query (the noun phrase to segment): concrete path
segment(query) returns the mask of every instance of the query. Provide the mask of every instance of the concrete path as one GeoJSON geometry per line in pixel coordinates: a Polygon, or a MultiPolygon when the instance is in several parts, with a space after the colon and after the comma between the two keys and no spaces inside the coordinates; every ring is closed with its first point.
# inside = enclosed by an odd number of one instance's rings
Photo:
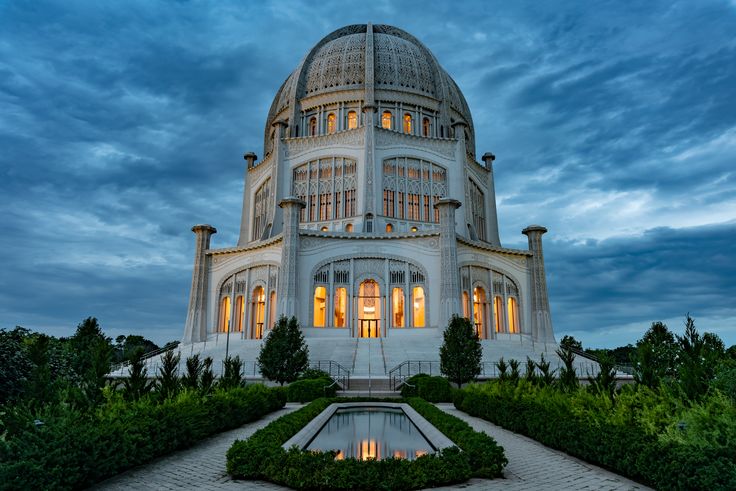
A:
{"type": "MultiPolygon", "coordinates": [[[[459,485],[434,489],[441,490],[463,489],[468,490],[491,490],[495,489],[514,490],[616,490],[649,489],[637,483],[544,446],[535,441],[503,429],[481,419],[472,417],[455,409],[451,404],[437,404],[441,409],[466,421],[475,429],[487,433],[504,447],[509,463],[505,471],[505,479],[488,480],[474,479],[459,485]]],[[[155,490],[186,489],[211,490],[238,489],[283,490],[288,489],[270,483],[259,481],[232,481],[225,471],[225,453],[234,440],[246,438],[279,417],[302,406],[297,404],[288,404],[286,408],[270,414],[260,420],[245,425],[240,428],[219,434],[202,442],[195,447],[166,456],[150,464],[133,469],[99,484],[93,489],[112,490],[155,490]]]]}

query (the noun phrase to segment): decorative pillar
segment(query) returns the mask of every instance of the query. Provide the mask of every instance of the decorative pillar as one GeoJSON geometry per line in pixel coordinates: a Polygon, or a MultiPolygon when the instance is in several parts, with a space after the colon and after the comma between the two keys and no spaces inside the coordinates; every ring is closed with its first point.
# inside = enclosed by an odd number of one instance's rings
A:
{"type": "Polygon", "coordinates": [[[251,222],[251,212],[250,207],[248,174],[250,170],[254,168],[257,155],[252,152],[248,152],[243,156],[247,163],[244,175],[243,200],[241,219],[240,233],[238,242],[238,246],[245,246],[249,241],[251,232],[248,229],[251,222]]]}
{"type": "Polygon", "coordinates": [[[448,324],[453,315],[462,315],[460,296],[459,274],[457,254],[457,245],[455,227],[455,210],[462,205],[460,201],[450,198],[442,198],[433,206],[439,210],[440,220],[441,281],[440,288],[440,315],[438,320],[440,327],[444,329],[448,324]]]}
{"type": "Polygon", "coordinates": [[[272,158],[272,167],[271,182],[272,196],[269,197],[270,220],[271,230],[270,238],[281,232],[279,228],[283,222],[282,210],[273,205],[290,196],[291,177],[290,172],[286,158],[286,150],[283,141],[287,134],[287,122],[284,120],[278,120],[271,125],[275,128],[274,135],[272,158]]]}
{"type": "Polygon", "coordinates": [[[488,233],[487,237],[489,242],[499,247],[501,247],[498,227],[497,210],[495,191],[495,185],[493,171],[493,162],[496,158],[494,154],[487,152],[482,157],[488,171],[488,191],[489,195],[486,199],[487,207],[487,221],[486,219],[488,233]]]}
{"type": "Polygon", "coordinates": [[[205,251],[209,248],[211,235],[217,232],[215,228],[206,224],[193,226],[192,231],[196,234],[195,245],[195,256],[191,290],[183,340],[182,343],[187,344],[205,341],[207,337],[207,321],[206,317],[208,286],[208,268],[209,262],[205,251]]]}
{"type": "Polygon", "coordinates": [[[547,232],[547,228],[537,225],[530,225],[521,232],[528,237],[529,250],[534,254],[528,260],[530,276],[531,296],[531,328],[533,339],[540,342],[549,343],[555,343],[549,304],[542,246],[542,235],[547,232]]]}
{"type": "Polygon", "coordinates": [[[297,281],[298,273],[297,263],[299,248],[299,218],[301,209],[306,206],[306,202],[294,197],[288,197],[278,202],[283,214],[283,238],[280,271],[277,296],[278,306],[277,318],[283,315],[289,317],[298,315],[297,281]]]}

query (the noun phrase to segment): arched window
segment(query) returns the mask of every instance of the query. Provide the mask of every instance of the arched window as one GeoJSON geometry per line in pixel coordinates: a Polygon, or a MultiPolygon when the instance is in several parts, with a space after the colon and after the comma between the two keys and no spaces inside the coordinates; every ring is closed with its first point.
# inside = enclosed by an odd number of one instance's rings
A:
{"type": "Polygon", "coordinates": [[[355,111],[349,111],[348,114],[348,129],[354,129],[358,127],[358,119],[357,112],[355,111]]]}
{"type": "Polygon", "coordinates": [[[340,287],[335,290],[334,320],[334,327],[338,328],[342,328],[346,327],[347,301],[347,291],[345,287],[340,287]]]}
{"type": "Polygon", "coordinates": [[[393,288],[392,293],[392,321],[393,327],[401,328],[405,327],[405,313],[404,308],[405,298],[404,294],[403,289],[399,288],[393,288]]]}
{"type": "Polygon", "coordinates": [[[503,302],[501,296],[494,296],[494,312],[495,328],[496,332],[503,332],[503,316],[502,312],[503,308],[503,302]]]}
{"type": "Polygon", "coordinates": [[[469,296],[467,291],[463,291],[462,293],[462,297],[463,305],[462,304],[463,312],[463,317],[470,319],[469,318],[469,296]]]}
{"type": "Polygon", "coordinates": [[[423,120],[422,125],[422,133],[424,137],[430,137],[431,125],[429,118],[425,117],[423,120]]]}
{"type": "Polygon", "coordinates": [[[327,294],[325,286],[319,286],[315,288],[314,299],[314,327],[325,327],[326,316],[327,294]]]}
{"type": "Polygon", "coordinates": [[[391,223],[387,223],[385,229],[387,233],[393,232],[393,225],[391,223]]]}
{"type": "Polygon", "coordinates": [[[347,223],[345,227],[345,231],[349,233],[353,232],[353,227],[352,223],[347,223]]]}
{"type": "Polygon", "coordinates": [[[365,232],[370,233],[374,232],[373,231],[373,215],[369,213],[369,214],[366,215],[365,226],[365,232]]]}
{"type": "Polygon", "coordinates": [[[258,189],[254,196],[253,225],[253,229],[252,240],[258,240],[263,239],[267,224],[267,220],[269,216],[271,201],[270,193],[271,189],[271,179],[267,178],[264,182],[258,189]]]}
{"type": "Polygon", "coordinates": [[[230,297],[223,297],[221,303],[219,332],[227,332],[229,328],[230,322],[230,297]]]}
{"type": "Polygon", "coordinates": [[[276,323],[276,311],[277,307],[276,300],[276,291],[272,291],[270,295],[269,316],[269,329],[276,323]]]}
{"type": "Polygon", "coordinates": [[[413,319],[413,327],[425,327],[425,298],[424,291],[422,287],[417,286],[413,288],[412,293],[413,319]]]}
{"type": "Polygon", "coordinates": [[[326,226],[322,226],[320,230],[323,232],[327,232],[328,231],[328,227],[326,226]]]}
{"type": "Polygon", "coordinates": [[[485,290],[479,286],[473,289],[473,321],[479,338],[483,338],[485,317],[485,290]]]}
{"type": "Polygon", "coordinates": [[[240,295],[236,297],[235,310],[235,316],[236,314],[235,323],[235,332],[242,332],[243,328],[244,306],[245,308],[244,301],[244,296],[240,295]]]}
{"type": "Polygon", "coordinates": [[[405,113],[403,117],[403,132],[406,134],[412,134],[412,118],[411,114],[407,113],[405,113]]]}
{"type": "Polygon", "coordinates": [[[252,331],[252,337],[255,339],[261,339],[263,335],[263,329],[265,318],[265,293],[263,287],[259,286],[253,290],[251,305],[252,305],[251,311],[252,313],[252,323],[251,327],[252,331]]]}
{"type": "Polygon", "coordinates": [[[417,226],[413,226],[410,228],[411,232],[416,232],[418,231],[418,227],[417,226]]]}
{"type": "Polygon", "coordinates": [[[336,117],[334,113],[329,113],[327,117],[327,130],[329,134],[335,133],[336,129],[336,117]]]}
{"type": "Polygon", "coordinates": [[[380,337],[381,333],[381,297],[380,288],[377,282],[371,279],[367,279],[360,284],[358,296],[358,307],[357,311],[358,317],[358,332],[360,337],[380,337]]]}
{"type": "Polygon", "coordinates": [[[519,333],[518,314],[518,310],[516,298],[512,297],[507,298],[508,320],[509,333],[519,333]]]}
{"type": "Polygon", "coordinates": [[[382,114],[381,120],[381,124],[382,128],[387,129],[392,129],[392,113],[389,111],[384,111],[382,114]]]}
{"type": "Polygon", "coordinates": [[[317,134],[317,118],[315,117],[311,117],[309,121],[309,136],[316,136],[317,134]]]}

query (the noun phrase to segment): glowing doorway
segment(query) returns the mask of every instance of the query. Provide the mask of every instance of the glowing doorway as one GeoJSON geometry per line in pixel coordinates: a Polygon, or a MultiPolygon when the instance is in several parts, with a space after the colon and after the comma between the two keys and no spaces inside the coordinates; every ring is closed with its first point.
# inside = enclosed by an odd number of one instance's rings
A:
{"type": "Polygon", "coordinates": [[[360,284],[358,300],[358,333],[359,337],[380,337],[381,319],[380,291],[378,283],[373,280],[365,280],[360,284]]]}

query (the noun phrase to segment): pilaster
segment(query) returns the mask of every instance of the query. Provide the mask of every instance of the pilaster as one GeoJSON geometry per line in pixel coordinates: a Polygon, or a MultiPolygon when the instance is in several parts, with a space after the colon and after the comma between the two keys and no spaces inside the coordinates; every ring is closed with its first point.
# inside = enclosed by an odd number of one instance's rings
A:
{"type": "Polygon", "coordinates": [[[215,228],[206,224],[193,226],[192,231],[196,234],[195,243],[195,254],[191,290],[183,340],[185,344],[205,341],[207,337],[206,309],[207,305],[209,259],[206,254],[206,250],[209,249],[211,235],[217,232],[215,228]]]}
{"type": "Polygon", "coordinates": [[[440,220],[440,241],[441,265],[440,304],[440,315],[438,320],[440,328],[445,329],[453,315],[462,315],[460,295],[459,272],[457,254],[457,243],[455,229],[455,210],[462,205],[459,200],[448,198],[442,198],[433,206],[439,210],[440,220]]]}
{"type": "Polygon", "coordinates": [[[297,265],[299,246],[299,218],[301,209],[306,206],[306,202],[294,197],[286,197],[278,203],[283,215],[283,240],[282,245],[280,275],[278,285],[277,301],[278,305],[277,318],[283,315],[289,317],[298,315],[298,302],[297,291],[298,269],[297,265]]]}
{"type": "Polygon", "coordinates": [[[547,287],[542,244],[542,235],[547,232],[547,228],[537,225],[530,225],[521,232],[528,237],[529,250],[534,254],[528,260],[530,273],[531,299],[531,329],[533,338],[537,341],[547,343],[556,343],[552,326],[547,287]]]}
{"type": "Polygon", "coordinates": [[[271,181],[272,196],[271,201],[272,217],[271,222],[271,238],[281,232],[280,228],[283,222],[282,209],[273,205],[290,195],[290,190],[291,180],[289,176],[289,171],[286,158],[286,151],[282,140],[286,136],[287,124],[283,119],[272,123],[275,128],[273,146],[273,157],[271,181]]]}
{"type": "Polygon", "coordinates": [[[488,237],[488,241],[492,244],[501,247],[498,227],[497,208],[495,190],[495,186],[493,170],[493,162],[496,158],[494,154],[487,152],[482,157],[488,171],[488,195],[485,200],[487,204],[487,218],[486,220],[488,237]]]}

